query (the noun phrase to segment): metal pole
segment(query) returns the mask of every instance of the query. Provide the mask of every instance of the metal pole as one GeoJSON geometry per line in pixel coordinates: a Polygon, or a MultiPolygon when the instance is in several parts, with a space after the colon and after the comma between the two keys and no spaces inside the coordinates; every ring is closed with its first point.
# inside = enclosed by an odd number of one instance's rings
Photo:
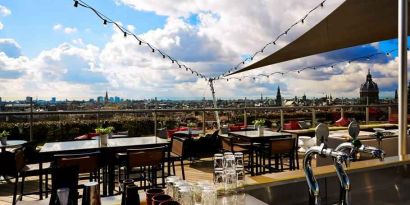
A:
{"type": "Polygon", "coordinates": [[[244,125],[247,126],[247,113],[246,109],[247,105],[247,99],[245,96],[244,103],[244,109],[243,113],[244,117],[244,125]]]}
{"type": "Polygon", "coordinates": [[[157,113],[156,111],[158,107],[157,101],[157,97],[155,97],[155,109],[153,115],[154,113],[154,136],[157,136],[157,113]]]}
{"type": "Polygon", "coordinates": [[[389,121],[392,113],[392,109],[389,105],[388,110],[388,116],[387,120],[389,121]]]}
{"type": "Polygon", "coordinates": [[[205,119],[205,111],[202,111],[202,123],[203,121],[202,126],[202,130],[204,134],[205,132],[205,122],[206,124],[205,119]]]}
{"type": "Polygon", "coordinates": [[[311,113],[312,111],[312,127],[315,127],[317,123],[316,122],[316,116],[315,109],[312,108],[311,113]]]}
{"type": "MultiPolygon", "coordinates": [[[[213,79],[209,79],[209,83],[212,95],[214,108],[217,108],[217,102],[215,94],[214,86],[213,81],[213,79]]],[[[220,131],[221,128],[220,123],[219,112],[217,111],[215,111],[215,114],[217,122],[217,126],[220,131]]]]}
{"type": "Polygon", "coordinates": [[[29,133],[30,131],[29,135],[30,133],[30,141],[33,141],[33,128],[32,130],[33,124],[33,104],[32,97],[28,98],[30,99],[30,128],[29,133]]]}
{"type": "Polygon", "coordinates": [[[340,109],[341,117],[342,119],[344,116],[344,109],[342,108],[340,109]]]}
{"type": "Polygon", "coordinates": [[[280,109],[280,125],[282,131],[284,127],[284,118],[283,109],[280,109]]]}
{"type": "Polygon", "coordinates": [[[369,108],[370,107],[366,106],[365,111],[365,116],[366,124],[369,124],[369,108]]]}
{"type": "Polygon", "coordinates": [[[398,154],[399,156],[407,154],[406,140],[407,132],[407,115],[408,117],[407,108],[407,96],[408,98],[407,89],[407,63],[408,65],[407,53],[408,41],[407,43],[408,31],[408,0],[399,0],[398,5],[399,5],[398,12],[398,46],[399,49],[398,54],[399,58],[398,81],[398,108],[399,120],[398,118],[399,128],[399,133],[398,154]]]}

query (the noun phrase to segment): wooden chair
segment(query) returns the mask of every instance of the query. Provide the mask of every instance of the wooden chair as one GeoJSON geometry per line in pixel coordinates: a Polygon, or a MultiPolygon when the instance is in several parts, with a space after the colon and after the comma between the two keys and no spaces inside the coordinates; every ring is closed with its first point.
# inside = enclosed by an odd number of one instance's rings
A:
{"type": "MultiPolygon", "coordinates": [[[[86,173],[90,175],[88,176],[83,176],[78,178],[81,179],[89,179],[89,181],[96,181],[100,184],[100,169],[103,167],[101,157],[101,153],[99,152],[89,152],[85,153],[78,153],[62,154],[58,154],[54,155],[54,167],[58,168],[69,167],[78,167],[78,170],[80,174],[86,173]]],[[[82,187],[81,183],[78,187],[82,187]]]]}
{"type": "Polygon", "coordinates": [[[186,139],[173,136],[171,142],[171,149],[169,153],[168,160],[167,158],[168,164],[168,174],[170,174],[170,162],[172,165],[173,174],[176,175],[175,166],[175,161],[180,161],[181,167],[182,177],[185,181],[184,163],[183,161],[185,157],[185,143],[186,139]]]}
{"type": "Polygon", "coordinates": [[[79,197],[78,191],[79,171],[79,167],[77,166],[65,166],[63,167],[53,167],[51,171],[52,179],[51,197],[50,198],[49,205],[61,205],[58,201],[57,190],[61,188],[69,188],[69,205],[77,205],[78,203],[78,195],[79,197]]]}
{"type": "Polygon", "coordinates": [[[136,149],[127,149],[126,167],[125,172],[125,178],[130,179],[131,174],[136,173],[140,176],[132,179],[140,181],[140,185],[145,191],[149,186],[150,188],[158,186],[157,181],[157,172],[161,170],[162,186],[166,185],[165,184],[164,166],[165,158],[165,149],[164,145],[159,147],[146,148],[136,149]],[[146,182],[150,182],[147,187],[146,182]],[[144,186],[142,186],[142,182],[144,182],[144,186]]]}
{"type": "Polygon", "coordinates": [[[271,160],[275,158],[275,169],[278,170],[282,171],[284,170],[283,166],[284,164],[282,159],[286,157],[289,158],[289,170],[295,170],[295,152],[297,148],[296,143],[296,138],[292,137],[288,137],[290,138],[285,138],[271,139],[269,143],[269,147],[266,154],[267,154],[268,160],[268,168],[270,173],[273,169],[272,168],[272,164],[271,160]],[[280,164],[280,170],[278,167],[280,164]]]}

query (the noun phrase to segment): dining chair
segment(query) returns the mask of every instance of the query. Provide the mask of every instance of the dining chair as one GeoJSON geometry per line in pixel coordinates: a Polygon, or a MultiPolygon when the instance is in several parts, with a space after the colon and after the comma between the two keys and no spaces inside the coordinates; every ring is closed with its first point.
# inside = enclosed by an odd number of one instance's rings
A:
{"type": "Polygon", "coordinates": [[[265,155],[268,159],[268,168],[269,172],[272,172],[272,170],[282,171],[284,170],[284,166],[283,159],[287,157],[289,162],[288,166],[289,170],[295,170],[295,152],[297,148],[296,143],[296,138],[294,137],[286,137],[288,138],[284,138],[272,139],[270,140],[267,152],[265,152],[265,155]],[[275,168],[272,167],[272,159],[275,159],[275,168]]]}
{"type": "Polygon", "coordinates": [[[40,156],[39,151],[37,148],[37,142],[29,142],[24,145],[24,154],[25,166],[22,168],[21,173],[22,180],[20,192],[20,196],[21,196],[20,200],[22,200],[23,196],[26,195],[38,194],[41,201],[43,198],[43,178],[45,175],[45,187],[48,187],[48,176],[51,172],[51,163],[47,161],[47,160],[40,156]],[[28,192],[24,192],[25,178],[31,176],[37,176],[39,179],[38,187],[38,191],[28,192]]]}
{"type": "Polygon", "coordinates": [[[166,146],[159,146],[157,147],[146,148],[134,149],[127,149],[126,166],[125,171],[125,175],[124,173],[126,179],[133,179],[140,182],[140,188],[146,190],[147,188],[158,187],[157,179],[158,179],[157,175],[159,171],[161,172],[162,186],[163,188],[165,185],[165,177],[164,170],[165,154],[166,146]],[[131,174],[137,174],[137,177],[131,177],[131,174]],[[144,183],[144,185],[141,184],[144,183]]]}
{"type": "Polygon", "coordinates": [[[69,189],[68,198],[68,205],[77,205],[78,203],[78,197],[79,195],[78,190],[79,172],[79,168],[76,164],[72,166],[54,167],[51,169],[51,173],[52,177],[51,184],[52,188],[51,189],[51,196],[50,198],[49,205],[60,205],[57,193],[57,190],[61,188],[67,188],[69,189]]]}
{"type": "Polygon", "coordinates": [[[17,192],[18,188],[19,178],[21,174],[21,171],[25,165],[24,164],[24,147],[16,149],[12,152],[8,151],[2,152],[0,152],[0,161],[2,164],[2,166],[0,166],[0,175],[4,176],[5,177],[10,177],[14,178],[14,185],[13,194],[12,205],[15,205],[17,201],[17,192]]]}
{"type": "Polygon", "coordinates": [[[180,162],[182,177],[185,181],[184,159],[186,157],[185,150],[186,152],[185,145],[186,138],[174,137],[176,136],[173,136],[171,142],[171,148],[168,157],[167,162],[168,160],[168,174],[170,174],[170,162],[172,165],[172,170],[174,175],[176,175],[175,166],[175,161],[180,161],[180,162]]]}
{"type": "MultiPolygon", "coordinates": [[[[96,181],[100,184],[100,169],[103,168],[103,165],[101,157],[101,153],[98,151],[96,152],[73,153],[61,154],[54,154],[54,162],[53,166],[59,168],[66,167],[70,167],[74,166],[78,168],[80,174],[88,174],[88,176],[82,176],[78,179],[87,179],[90,181],[96,181]]],[[[81,183],[78,187],[82,187],[81,183]]]]}
{"type": "MultiPolygon", "coordinates": [[[[251,156],[251,152],[253,152],[253,145],[250,143],[246,141],[233,136],[221,136],[221,152],[230,152],[234,153],[237,152],[241,152],[245,155],[243,156],[248,159],[243,162],[249,164],[244,168],[251,168],[252,165],[250,160],[251,156]]],[[[258,159],[258,155],[255,155],[256,160],[254,161],[256,166],[257,166],[258,159]]]]}

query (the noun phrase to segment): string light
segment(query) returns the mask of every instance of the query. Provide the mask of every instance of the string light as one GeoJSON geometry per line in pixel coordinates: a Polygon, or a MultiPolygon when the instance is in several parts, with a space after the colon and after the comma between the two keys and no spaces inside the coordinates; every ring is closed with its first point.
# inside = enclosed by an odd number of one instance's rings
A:
{"type": "Polygon", "coordinates": [[[139,45],[143,44],[149,47],[153,53],[157,50],[162,56],[165,60],[166,57],[172,64],[177,63],[180,69],[183,65],[186,69],[186,71],[191,71],[192,74],[196,73],[195,75],[202,78],[206,80],[208,80],[208,78],[204,75],[190,68],[176,60],[161,50],[154,47],[149,43],[148,43],[142,39],[126,28],[117,23],[94,8],[82,0],[73,0],[74,2],[74,7],[76,7],[80,6],[89,9],[98,17],[102,20],[104,25],[111,24],[112,24],[116,27],[123,33],[124,37],[127,37],[127,35],[132,35],[137,40],[139,45]]]}
{"type": "Polygon", "coordinates": [[[391,56],[392,53],[398,51],[398,49],[393,49],[386,52],[379,52],[363,56],[361,56],[347,60],[339,61],[326,64],[317,65],[315,66],[311,66],[305,67],[298,69],[289,70],[285,72],[275,72],[268,74],[249,75],[240,77],[225,77],[220,79],[226,79],[227,83],[230,80],[235,79],[240,81],[242,79],[251,78],[255,80],[256,79],[262,77],[266,77],[268,78],[273,75],[280,74],[283,76],[288,73],[295,72],[299,74],[304,71],[309,69],[314,70],[321,68],[329,68],[333,69],[336,65],[346,63],[349,65],[353,62],[363,61],[364,60],[368,61],[380,55],[391,56]]]}
{"type": "MultiPolygon", "coordinates": [[[[238,64],[245,64],[246,61],[253,61],[257,55],[263,53],[267,46],[271,45],[276,45],[278,40],[279,40],[284,36],[288,34],[295,26],[299,24],[299,23],[304,24],[306,19],[316,10],[324,7],[324,3],[328,0],[324,0],[307,12],[308,13],[294,23],[283,32],[278,35],[275,39],[275,40],[268,43],[263,46],[260,50],[256,52],[251,56],[245,60],[238,64]]],[[[225,76],[234,70],[237,70],[237,67],[233,68],[235,69],[230,69],[221,75],[224,76],[225,76]]]]}

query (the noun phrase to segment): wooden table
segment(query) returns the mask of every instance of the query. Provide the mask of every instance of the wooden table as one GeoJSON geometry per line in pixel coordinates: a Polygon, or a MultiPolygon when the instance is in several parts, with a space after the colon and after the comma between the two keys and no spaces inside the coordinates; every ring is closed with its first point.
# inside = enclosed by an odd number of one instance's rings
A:
{"type": "Polygon", "coordinates": [[[13,148],[20,147],[27,143],[27,141],[23,140],[7,140],[7,141],[6,145],[0,144],[0,146],[1,152],[5,152],[7,148],[13,148]]]}
{"type": "Polygon", "coordinates": [[[251,144],[250,149],[251,147],[250,155],[249,157],[251,162],[250,171],[252,176],[255,175],[253,153],[255,151],[254,146],[255,143],[259,143],[263,144],[267,143],[270,139],[279,138],[292,137],[292,135],[288,133],[279,132],[275,132],[267,130],[264,130],[263,134],[261,135],[260,136],[259,131],[255,130],[252,130],[248,131],[237,131],[229,132],[228,135],[241,138],[242,139],[246,141],[249,141],[251,144]]]}
{"type": "Polygon", "coordinates": [[[51,158],[54,154],[61,153],[70,153],[82,151],[100,151],[105,158],[107,163],[108,172],[108,176],[103,178],[103,184],[104,182],[103,190],[103,194],[107,196],[107,188],[108,190],[108,195],[112,196],[114,194],[115,162],[115,153],[121,152],[127,149],[131,148],[150,147],[160,145],[168,146],[169,142],[168,140],[159,138],[154,136],[149,136],[147,137],[138,137],[120,138],[116,138],[108,139],[108,143],[107,146],[100,146],[98,140],[81,140],[73,141],[55,142],[47,143],[41,148],[40,153],[46,158],[51,158]]]}

